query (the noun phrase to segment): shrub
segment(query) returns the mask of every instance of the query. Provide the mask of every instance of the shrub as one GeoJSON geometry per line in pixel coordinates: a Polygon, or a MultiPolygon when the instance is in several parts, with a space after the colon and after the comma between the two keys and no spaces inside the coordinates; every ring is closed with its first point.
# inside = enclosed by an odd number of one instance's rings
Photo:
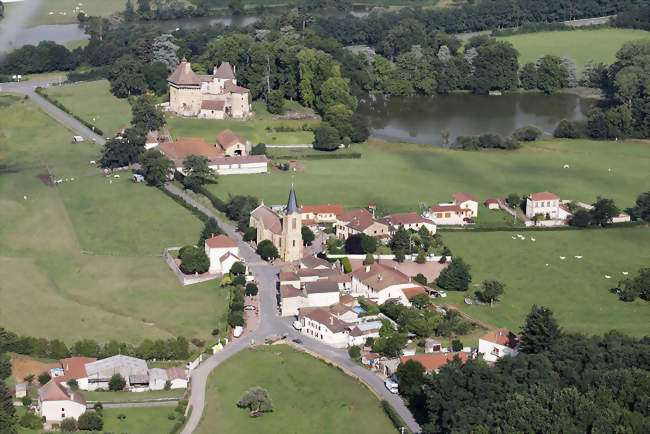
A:
{"type": "Polygon", "coordinates": [[[348,349],[348,353],[351,359],[356,360],[360,359],[361,354],[360,347],[355,345],[353,346],[352,346],[348,349]]]}
{"type": "Polygon", "coordinates": [[[181,260],[180,268],[185,274],[204,273],[209,270],[210,261],[204,250],[195,246],[184,246],[179,252],[179,257],[181,260]]]}
{"type": "Polygon", "coordinates": [[[268,98],[267,107],[267,111],[272,114],[282,114],[284,111],[284,94],[282,90],[274,90],[269,93],[268,98]]]}
{"type": "Polygon", "coordinates": [[[117,418],[120,420],[122,420],[126,419],[126,415],[122,413],[118,414],[117,418]]]}
{"type": "Polygon", "coordinates": [[[234,275],[242,275],[246,273],[246,269],[245,265],[238,261],[233,264],[230,270],[230,273],[234,275]]]}
{"type": "Polygon", "coordinates": [[[101,417],[97,413],[91,412],[84,412],[79,418],[77,423],[79,430],[96,431],[101,431],[103,428],[103,421],[101,417]]]}
{"type": "Polygon", "coordinates": [[[75,391],[79,389],[78,383],[76,379],[72,379],[67,382],[68,388],[69,386],[71,390],[75,391]]]}
{"type": "Polygon", "coordinates": [[[26,411],[19,421],[19,425],[22,427],[34,430],[38,430],[43,427],[43,423],[40,417],[35,414],[31,411],[26,411]]]}
{"type": "Polygon", "coordinates": [[[340,136],[338,130],[326,122],[322,122],[320,126],[316,129],[313,144],[314,149],[328,151],[332,151],[337,149],[341,141],[340,136]]]}
{"type": "Polygon", "coordinates": [[[474,136],[457,136],[455,142],[456,146],[461,148],[465,150],[478,150],[478,138],[474,136]]]}
{"type": "Polygon", "coordinates": [[[581,209],[575,212],[570,222],[574,226],[583,228],[588,226],[591,222],[591,216],[589,212],[581,209]]]}
{"type": "Polygon", "coordinates": [[[417,275],[413,277],[413,280],[416,282],[426,286],[427,284],[427,278],[422,273],[418,273],[417,275]]]}
{"type": "Polygon", "coordinates": [[[245,295],[252,296],[254,296],[258,294],[258,289],[257,285],[251,282],[246,285],[245,291],[245,295]]]}
{"type": "Polygon", "coordinates": [[[41,385],[45,385],[46,383],[50,381],[51,377],[50,376],[47,372],[43,372],[38,376],[38,380],[41,385]]]}
{"type": "Polygon", "coordinates": [[[514,138],[510,136],[504,140],[503,144],[503,148],[508,150],[512,150],[517,149],[520,147],[520,143],[514,138]]]}
{"type": "Polygon", "coordinates": [[[257,239],[257,229],[253,227],[249,227],[244,233],[243,237],[244,241],[256,241],[257,239]]]}
{"type": "Polygon", "coordinates": [[[504,140],[502,136],[496,133],[486,133],[479,136],[478,141],[478,146],[486,148],[501,148],[504,144],[504,140]]]}
{"type": "Polygon", "coordinates": [[[365,258],[363,262],[364,265],[370,265],[374,263],[374,255],[370,253],[367,253],[365,258]]]}
{"type": "Polygon", "coordinates": [[[29,396],[25,395],[21,400],[21,404],[22,403],[24,407],[29,407],[32,401],[32,400],[29,396]]]}
{"type": "Polygon", "coordinates": [[[271,241],[267,240],[263,240],[258,244],[257,248],[257,252],[263,259],[268,260],[274,259],[279,257],[278,251],[271,241]]]}
{"type": "Polygon", "coordinates": [[[239,285],[241,286],[245,285],[246,281],[245,276],[243,275],[236,275],[232,282],[234,286],[235,285],[239,285]]]}
{"type": "Polygon", "coordinates": [[[119,391],[123,390],[126,384],[126,380],[118,373],[112,375],[109,381],[109,390],[114,391],[119,391]]]}
{"type": "Polygon", "coordinates": [[[350,261],[348,257],[344,257],[342,258],[341,259],[341,263],[343,267],[344,273],[349,274],[352,270],[350,261]]]}
{"type": "Polygon", "coordinates": [[[73,418],[69,417],[67,418],[66,418],[61,421],[60,428],[62,432],[73,432],[77,431],[77,426],[76,422],[73,418]]]}
{"type": "Polygon", "coordinates": [[[559,123],[553,132],[553,136],[557,138],[569,138],[573,139],[583,137],[585,136],[584,128],[584,123],[562,119],[559,123]]]}
{"type": "Polygon", "coordinates": [[[513,132],[512,136],[517,140],[522,141],[534,141],[538,139],[542,135],[542,131],[537,127],[532,125],[528,125],[517,129],[513,132]]]}
{"type": "Polygon", "coordinates": [[[170,380],[166,380],[164,387],[164,390],[168,391],[171,390],[171,385],[172,385],[170,380]]]}
{"type": "Polygon", "coordinates": [[[453,340],[452,339],[451,345],[452,343],[452,351],[457,352],[462,351],[463,347],[463,345],[461,341],[457,339],[453,340]]]}

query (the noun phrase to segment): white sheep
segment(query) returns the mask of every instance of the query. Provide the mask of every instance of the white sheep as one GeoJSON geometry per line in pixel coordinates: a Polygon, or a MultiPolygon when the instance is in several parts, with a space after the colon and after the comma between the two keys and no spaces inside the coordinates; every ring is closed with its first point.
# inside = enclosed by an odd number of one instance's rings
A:
{"type": "Polygon", "coordinates": [[[628,275],[629,273],[625,271],[621,273],[624,275],[628,275]]]}
{"type": "Polygon", "coordinates": [[[566,169],[567,169],[571,167],[567,164],[564,164],[563,168],[566,169]]]}
{"type": "Polygon", "coordinates": [[[605,275],[606,280],[607,279],[610,279],[612,277],[609,275],[605,275]]]}
{"type": "Polygon", "coordinates": [[[560,256],[561,261],[562,260],[566,259],[566,257],[562,256],[560,256]]]}
{"type": "Polygon", "coordinates": [[[90,164],[93,165],[97,164],[96,163],[96,161],[94,160],[90,160],[90,164]]]}
{"type": "Polygon", "coordinates": [[[575,258],[580,259],[582,259],[583,256],[577,255],[579,256],[575,256],[575,258]]]}
{"type": "Polygon", "coordinates": [[[120,175],[118,174],[116,174],[115,173],[114,178],[120,178],[120,175]]]}

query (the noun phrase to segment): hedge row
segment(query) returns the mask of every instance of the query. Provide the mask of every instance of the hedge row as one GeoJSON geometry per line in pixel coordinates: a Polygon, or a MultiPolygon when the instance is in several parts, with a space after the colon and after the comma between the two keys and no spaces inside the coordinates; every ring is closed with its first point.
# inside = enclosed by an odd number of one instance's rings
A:
{"type": "Polygon", "coordinates": [[[402,418],[393,408],[386,400],[382,400],[381,404],[384,411],[391,421],[397,430],[403,433],[408,434],[413,434],[411,430],[410,430],[405,422],[402,418]]]}
{"type": "Polygon", "coordinates": [[[84,81],[90,81],[107,78],[109,74],[109,67],[101,67],[99,68],[95,68],[88,71],[81,72],[77,72],[73,71],[68,74],[65,83],[72,83],[84,81]]]}
{"type": "Polygon", "coordinates": [[[362,157],[361,153],[357,152],[342,153],[330,152],[325,152],[321,154],[290,155],[273,157],[271,158],[279,160],[302,159],[358,159],[362,157]]]}
{"type": "Polygon", "coordinates": [[[543,231],[557,231],[580,230],[594,230],[612,228],[628,228],[646,224],[641,221],[634,221],[632,222],[616,223],[604,228],[598,225],[592,225],[584,228],[568,225],[569,226],[549,227],[510,227],[506,226],[502,227],[481,227],[462,229],[447,228],[440,226],[437,227],[438,232],[456,232],[461,231],[484,232],[497,232],[530,231],[538,232],[543,231]]]}
{"type": "Polygon", "coordinates": [[[35,90],[36,93],[45,99],[49,102],[57,107],[77,120],[100,136],[104,135],[103,131],[94,125],[81,118],[72,112],[66,107],[62,104],[56,100],[47,95],[44,91],[42,87],[37,87],[35,90]]]}
{"type": "Polygon", "coordinates": [[[226,212],[226,203],[215,195],[206,189],[201,185],[196,192],[203,195],[210,200],[214,208],[222,212],[226,212]]]}

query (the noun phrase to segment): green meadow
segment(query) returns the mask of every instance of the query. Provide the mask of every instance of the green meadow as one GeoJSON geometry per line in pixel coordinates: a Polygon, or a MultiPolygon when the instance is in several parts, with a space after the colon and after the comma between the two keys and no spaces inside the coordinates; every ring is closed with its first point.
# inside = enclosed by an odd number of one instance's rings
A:
{"type": "Polygon", "coordinates": [[[642,337],[650,332],[650,305],[638,299],[634,302],[621,302],[617,295],[609,292],[621,279],[635,275],[640,267],[647,267],[650,262],[650,227],[639,226],[632,228],[615,228],[572,231],[472,232],[449,231],[442,233],[443,240],[450,248],[453,254],[461,257],[471,265],[472,284],[469,294],[480,289],[477,285],[484,280],[499,280],[506,284],[505,293],[494,307],[475,305],[467,306],[462,300],[466,293],[448,291],[448,298],[444,301],[457,306],[470,316],[493,327],[507,327],[518,332],[533,304],[548,306],[552,309],[558,322],[566,331],[590,334],[601,334],[612,329],[631,335],[642,337]],[[522,241],[516,234],[522,234],[526,239],[522,241]]]}
{"type": "Polygon", "coordinates": [[[608,65],[616,60],[616,53],[625,42],[650,37],[650,32],[640,30],[626,29],[600,28],[595,30],[549,31],[501,37],[497,39],[511,42],[520,53],[519,62],[522,66],[527,63],[532,62],[545,55],[568,56],[574,59],[579,70],[583,69],[586,62],[592,59],[595,63],[602,62],[608,65]]]}
{"type": "Polygon", "coordinates": [[[395,429],[383,411],[377,398],[370,393],[367,388],[335,367],[285,345],[275,345],[267,347],[256,347],[244,350],[221,364],[209,375],[206,393],[206,404],[201,422],[195,433],[202,434],[218,432],[243,434],[254,433],[320,432],[325,433],[394,433],[395,429]],[[267,389],[275,410],[258,418],[249,418],[249,410],[237,408],[236,404],[242,393],[254,385],[267,389]]]}
{"type": "Polygon", "coordinates": [[[24,334],[62,339],[68,343],[81,338],[92,338],[102,341],[117,339],[137,344],[144,338],[162,338],[179,335],[207,339],[213,327],[225,328],[226,291],[213,281],[183,288],[161,258],[164,247],[196,243],[202,224],[198,219],[155,188],[131,183],[127,172],[120,178],[104,178],[89,161],[98,157],[100,148],[89,143],[71,144],[70,139],[73,133],[51,119],[29,101],[9,96],[0,97],[0,222],[0,326],[24,334]],[[53,187],[50,182],[48,172],[56,179],[76,179],[53,187]]]}

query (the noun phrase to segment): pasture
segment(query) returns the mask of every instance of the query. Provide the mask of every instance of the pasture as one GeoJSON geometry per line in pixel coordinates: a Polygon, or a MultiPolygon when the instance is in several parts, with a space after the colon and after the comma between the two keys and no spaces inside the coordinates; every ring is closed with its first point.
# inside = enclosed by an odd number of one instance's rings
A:
{"type": "Polygon", "coordinates": [[[101,129],[106,137],[112,137],[120,127],[130,125],[131,115],[131,107],[126,99],[120,99],[111,94],[108,80],[98,80],[94,81],[51,87],[46,89],[46,94],[61,103],[76,115],[101,129]]]}
{"type": "Polygon", "coordinates": [[[201,423],[196,430],[196,434],[213,433],[218,426],[220,432],[237,433],[241,434],[262,432],[269,433],[303,432],[352,433],[394,433],[395,429],[383,411],[377,398],[370,393],[367,388],[335,367],[285,345],[246,349],[224,362],[209,375],[206,393],[206,405],[201,423]],[[258,418],[249,418],[249,410],[237,408],[236,404],[242,393],[254,385],[267,389],[275,410],[258,418]]]}
{"type": "Polygon", "coordinates": [[[285,203],[290,185],[294,181],[299,204],[315,204],[342,203],[346,209],[364,207],[371,203],[377,203],[381,214],[418,210],[418,203],[430,204],[449,201],[454,192],[465,191],[474,195],[480,203],[491,197],[501,197],[513,192],[524,194],[539,191],[550,191],[562,197],[592,203],[598,195],[614,199],[620,208],[632,207],[636,197],[650,185],[650,146],[644,142],[615,142],[580,140],[552,140],[535,142],[515,151],[490,151],[470,152],[413,144],[402,144],[371,140],[364,144],[352,145],[352,151],[362,153],[362,159],[331,159],[321,160],[299,159],[300,152],[295,152],[301,169],[295,173],[273,170],[270,174],[221,176],[217,184],[207,186],[211,191],[226,200],[229,194],[251,194],[268,204],[285,203]],[[570,169],[563,169],[563,164],[568,164],[570,169]]]}
{"type": "Polygon", "coordinates": [[[610,288],[617,286],[617,282],[626,277],[622,272],[629,272],[628,277],[636,275],[639,268],[650,264],[650,228],[645,227],[615,228],[573,231],[471,232],[448,231],[442,233],[443,240],[450,248],[454,256],[461,256],[471,267],[472,283],[469,293],[479,290],[478,284],[484,280],[497,280],[506,283],[505,293],[494,307],[464,304],[463,297],[468,294],[450,291],[444,302],[455,305],[470,316],[493,327],[506,327],[518,332],[533,304],[544,305],[552,309],[560,325],[565,331],[589,334],[601,334],[612,329],[638,337],[646,335],[650,332],[650,304],[639,300],[628,303],[618,300],[618,296],[609,292],[610,288]],[[525,241],[517,237],[518,233],[524,236],[525,241]]]}
{"type": "Polygon", "coordinates": [[[260,142],[268,144],[311,144],[314,138],[313,133],[303,128],[312,124],[316,121],[295,121],[291,120],[281,121],[267,121],[215,120],[169,117],[167,121],[168,128],[173,138],[184,137],[202,137],[209,143],[215,143],[216,135],[224,129],[230,129],[255,145],[260,142]],[[293,131],[286,131],[276,130],[285,128],[293,131]]]}
{"type": "Polygon", "coordinates": [[[540,57],[547,55],[554,55],[559,57],[568,56],[575,60],[579,71],[581,71],[588,60],[592,60],[596,63],[602,62],[608,65],[616,60],[616,53],[626,41],[650,37],[650,32],[641,30],[625,29],[601,28],[594,30],[550,31],[499,37],[497,39],[511,42],[520,53],[519,64],[522,66],[530,62],[534,62],[540,57]]]}
{"type": "MultiPolygon", "coordinates": [[[[93,16],[102,16],[107,17],[116,12],[123,11],[127,0],[88,0],[80,2],[79,0],[49,0],[42,1],[38,8],[34,11],[32,16],[28,23],[29,26],[76,23],[79,11],[83,10],[86,15],[93,16]]],[[[7,18],[11,19],[12,14],[15,14],[21,3],[9,3],[5,5],[7,18]]]]}
{"type": "Polygon", "coordinates": [[[101,342],[117,338],[137,345],[143,338],[164,338],[181,335],[206,339],[214,327],[225,329],[225,290],[213,281],[182,288],[161,257],[164,246],[195,243],[202,226],[198,219],[157,190],[141,184],[131,184],[127,177],[114,179],[111,185],[88,160],[97,158],[99,148],[88,143],[70,144],[71,132],[52,120],[28,101],[1,95],[0,100],[0,206],[0,305],[1,326],[22,334],[62,339],[68,343],[81,338],[94,338],[101,342]],[[53,186],[48,175],[49,169],[55,179],[76,177],[74,181],[53,186]]]}

